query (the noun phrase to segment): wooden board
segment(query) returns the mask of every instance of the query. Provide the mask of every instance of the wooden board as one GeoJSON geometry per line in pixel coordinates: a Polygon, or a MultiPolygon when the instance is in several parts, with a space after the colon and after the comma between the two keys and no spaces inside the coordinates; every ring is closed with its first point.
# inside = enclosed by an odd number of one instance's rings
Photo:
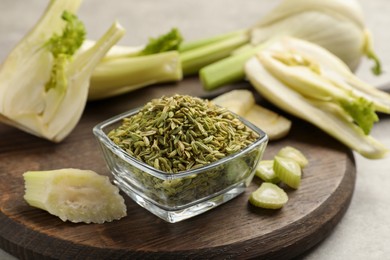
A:
{"type": "Polygon", "coordinates": [[[28,170],[46,170],[70,167],[94,170],[102,174],[109,175],[102,156],[91,130],[94,125],[114,115],[143,104],[152,98],[159,97],[163,94],[183,93],[199,96],[205,95],[196,79],[188,79],[180,84],[149,87],[123,96],[102,101],[90,102],[78,126],[64,142],[56,144],[32,136],[4,125],[0,126],[0,247],[21,259],[44,259],[59,258],[74,259],[181,258],[201,259],[224,258],[250,258],[262,256],[268,259],[292,258],[303,253],[326,237],[342,217],[348,206],[354,189],[356,169],[352,152],[346,147],[312,126],[297,119],[293,119],[293,128],[288,137],[282,140],[268,143],[264,159],[269,159],[282,147],[288,145],[295,146],[306,154],[310,162],[309,166],[305,168],[301,187],[297,190],[286,189],[289,196],[289,203],[282,210],[266,210],[253,207],[247,202],[249,194],[258,187],[259,182],[256,178],[246,192],[233,200],[210,211],[188,220],[173,224],[167,223],[153,215],[126,197],[128,216],[118,221],[104,224],[82,224],[64,223],[60,219],[40,210],[28,206],[23,199],[24,189],[22,173],[28,170]]]}

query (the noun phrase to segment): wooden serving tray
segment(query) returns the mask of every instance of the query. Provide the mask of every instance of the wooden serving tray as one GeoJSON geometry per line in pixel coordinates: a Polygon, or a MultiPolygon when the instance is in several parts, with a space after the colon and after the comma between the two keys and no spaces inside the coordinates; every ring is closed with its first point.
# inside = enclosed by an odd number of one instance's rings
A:
{"type": "Polygon", "coordinates": [[[255,178],[247,192],[227,203],[198,216],[175,224],[166,223],[126,197],[128,216],[118,221],[102,224],[76,224],[64,222],[46,212],[29,206],[23,199],[24,191],[23,172],[30,170],[46,170],[70,167],[93,170],[101,174],[109,175],[97,142],[92,133],[92,126],[110,117],[141,105],[153,98],[176,93],[200,96],[205,95],[197,79],[187,79],[179,84],[154,86],[142,89],[124,96],[89,103],[81,120],[74,132],[62,143],[55,144],[4,125],[0,126],[0,247],[20,259],[115,259],[178,258],[182,259],[245,258],[263,257],[269,259],[288,259],[300,255],[324,239],[339,221],[348,207],[354,189],[356,169],[352,152],[347,148],[311,125],[292,117],[293,127],[288,137],[278,141],[269,143],[263,159],[270,159],[283,146],[290,145],[300,149],[308,158],[310,163],[304,170],[301,186],[298,190],[286,189],[290,201],[280,210],[266,210],[253,207],[248,202],[249,194],[259,186],[259,180],[255,178]]]}

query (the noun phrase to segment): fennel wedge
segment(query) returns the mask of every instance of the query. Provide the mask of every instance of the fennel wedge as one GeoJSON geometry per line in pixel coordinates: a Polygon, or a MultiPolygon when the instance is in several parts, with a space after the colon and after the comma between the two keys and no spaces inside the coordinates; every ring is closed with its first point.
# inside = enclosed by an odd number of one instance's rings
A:
{"type": "Polygon", "coordinates": [[[52,0],[48,6],[41,18],[32,29],[18,44],[11,52],[0,68],[0,120],[3,122],[40,137],[56,142],[60,142],[73,130],[80,118],[86,104],[90,77],[97,64],[106,53],[124,35],[124,30],[118,23],[114,23],[100,39],[89,50],[79,51],[85,37],[85,29],[83,24],[75,15],[82,0],[69,1],[65,0],[52,0]]]}
{"type": "Polygon", "coordinates": [[[58,217],[63,221],[68,221],[76,223],[82,222],[87,223],[100,223],[109,222],[126,216],[126,206],[123,198],[119,193],[119,189],[109,181],[109,177],[100,175],[93,171],[69,168],[67,169],[61,169],[46,171],[28,171],[23,174],[25,182],[25,193],[24,198],[29,205],[35,207],[42,209],[58,217]]]}

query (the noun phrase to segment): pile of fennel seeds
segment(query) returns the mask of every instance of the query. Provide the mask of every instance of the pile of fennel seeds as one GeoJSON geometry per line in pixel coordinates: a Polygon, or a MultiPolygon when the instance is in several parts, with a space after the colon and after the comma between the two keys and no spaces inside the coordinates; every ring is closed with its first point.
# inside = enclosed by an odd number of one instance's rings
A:
{"type": "Polygon", "coordinates": [[[218,160],[224,157],[240,151],[260,137],[240,121],[237,117],[228,110],[218,106],[210,101],[186,95],[175,95],[170,97],[164,96],[158,99],[151,100],[134,115],[124,119],[121,126],[109,132],[108,137],[116,144],[130,155],[155,168],[168,173],[175,173],[197,168],[218,160]]]}

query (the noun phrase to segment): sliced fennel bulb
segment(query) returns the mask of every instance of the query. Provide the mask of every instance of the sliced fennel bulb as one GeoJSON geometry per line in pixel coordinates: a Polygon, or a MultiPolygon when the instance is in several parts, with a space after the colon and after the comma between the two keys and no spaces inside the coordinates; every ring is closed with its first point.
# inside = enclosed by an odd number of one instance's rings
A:
{"type": "Polygon", "coordinates": [[[387,149],[380,143],[370,136],[364,135],[363,131],[350,121],[341,118],[331,113],[327,113],[322,109],[315,106],[310,103],[297,93],[290,89],[274,78],[261,66],[256,57],[252,57],[247,63],[245,67],[248,77],[254,87],[266,98],[271,102],[280,108],[297,117],[307,121],[315,125],[342,142],[359,153],[368,158],[381,158],[387,153],[387,149]]]}
{"type": "Polygon", "coordinates": [[[255,98],[253,94],[250,90],[241,89],[237,89],[222,94],[212,99],[212,102],[220,106],[224,107],[228,109],[232,112],[244,118],[264,131],[267,135],[270,141],[278,140],[286,136],[290,131],[292,124],[290,120],[279,114],[271,110],[257,104],[256,103],[255,98]]]}
{"type": "Polygon", "coordinates": [[[305,85],[305,81],[309,81],[316,77],[320,77],[319,82],[328,82],[329,91],[336,89],[340,91],[349,90],[345,92],[345,97],[352,98],[352,93],[365,101],[356,103],[362,117],[368,116],[368,121],[376,122],[374,112],[379,106],[388,112],[390,96],[382,92],[382,101],[372,97],[368,94],[371,88],[366,85],[359,85],[363,89],[367,88],[368,92],[364,93],[353,85],[349,85],[350,77],[355,78],[351,72],[347,73],[345,67],[341,66],[342,62],[329,52],[317,45],[301,40],[290,38],[284,38],[263,50],[249,60],[245,65],[246,76],[257,91],[265,98],[281,109],[316,126],[357,152],[370,159],[376,159],[384,157],[389,152],[387,148],[367,133],[372,125],[368,126],[357,124],[353,114],[337,102],[331,99],[325,99],[323,95],[315,95],[318,86],[308,85],[306,91],[296,88],[296,82],[285,80],[292,74],[279,72],[275,72],[276,68],[264,63],[264,55],[269,55],[277,50],[288,55],[293,50],[296,59],[304,57],[316,61],[316,65],[300,63],[295,64],[294,59],[290,66],[310,71],[314,67],[313,75],[307,74],[303,75],[295,74],[297,78],[301,77],[299,83],[305,85]],[[337,76],[339,81],[344,84],[339,84],[332,79],[337,76]],[[343,69],[332,69],[339,67],[343,69]]]}
{"type": "Polygon", "coordinates": [[[259,53],[257,56],[264,67],[274,76],[294,90],[306,97],[317,100],[331,102],[335,103],[341,107],[346,113],[350,115],[352,120],[358,124],[367,135],[369,133],[373,125],[378,119],[371,101],[356,95],[355,92],[341,88],[333,81],[329,79],[315,60],[306,59],[301,55],[293,50],[284,49],[279,52],[268,50],[259,53]]]}
{"type": "MultiPolygon", "coordinates": [[[[351,95],[360,96],[373,102],[376,111],[386,113],[390,113],[390,95],[387,93],[359,79],[341,59],[334,55],[329,55],[329,51],[317,45],[308,42],[293,38],[289,38],[291,39],[283,42],[285,43],[280,50],[291,50],[294,52],[305,53],[305,57],[312,56],[313,61],[312,64],[320,64],[322,74],[326,76],[327,78],[341,89],[352,92],[351,95]]],[[[280,44],[283,41],[279,41],[280,44]]],[[[275,44],[273,48],[275,48],[275,44]]]]}
{"type": "Polygon", "coordinates": [[[81,1],[52,0],[42,17],[27,36],[26,35],[12,51],[2,65],[0,69],[0,120],[37,136],[56,142],[63,140],[72,130],[79,120],[86,103],[90,76],[96,65],[106,53],[124,34],[124,30],[118,23],[114,23],[101,39],[99,39],[93,47],[86,51],[77,51],[84,39],[84,34],[79,32],[85,29],[75,16],[66,17],[65,13],[72,14],[76,13],[81,1]]]}

